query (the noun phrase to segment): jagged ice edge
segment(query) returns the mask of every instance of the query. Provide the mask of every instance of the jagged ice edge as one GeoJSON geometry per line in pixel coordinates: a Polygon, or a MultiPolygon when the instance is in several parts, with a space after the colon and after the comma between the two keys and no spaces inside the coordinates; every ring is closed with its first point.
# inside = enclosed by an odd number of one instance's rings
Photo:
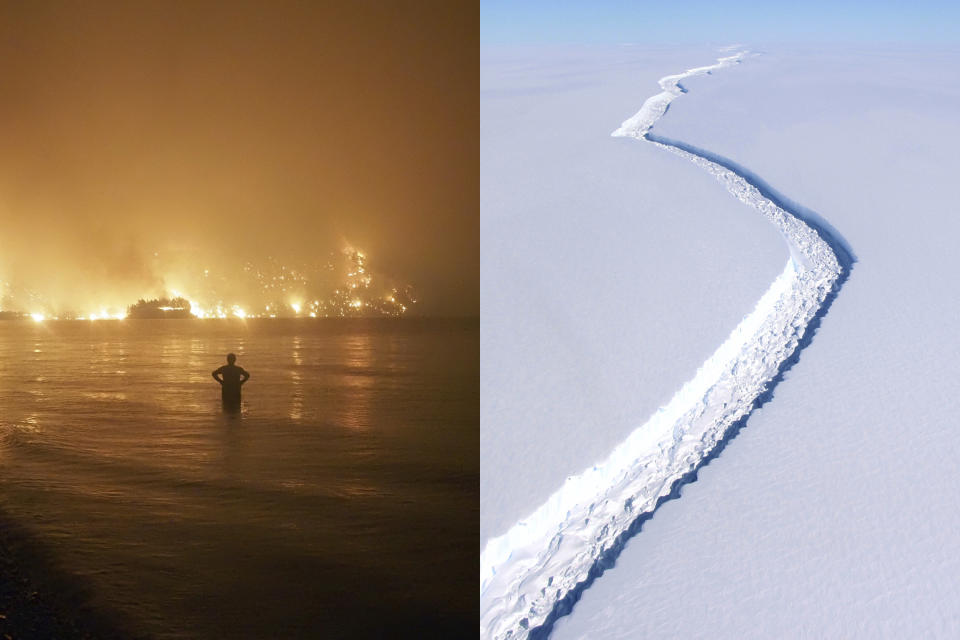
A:
{"type": "Polygon", "coordinates": [[[700,156],[646,137],[651,127],[665,113],[671,101],[684,93],[681,80],[739,63],[747,52],[719,59],[717,63],[660,79],[661,93],[646,100],[640,110],[611,135],[638,138],[685,158],[717,177],[735,197],[758,210],[779,229],[790,247],[791,259],[754,308],[684,386],[642,426],[634,430],[602,463],[566,480],[562,487],[531,515],[514,525],[505,535],[489,540],[481,556],[481,636],[493,639],[526,637],[527,631],[542,624],[560,598],[587,578],[592,565],[639,516],[652,510],[661,496],[668,494],[674,482],[697,466],[723,437],[728,427],[745,415],[796,347],[842,271],[834,251],[814,230],[764,197],[759,190],[736,173],[700,156]]]}

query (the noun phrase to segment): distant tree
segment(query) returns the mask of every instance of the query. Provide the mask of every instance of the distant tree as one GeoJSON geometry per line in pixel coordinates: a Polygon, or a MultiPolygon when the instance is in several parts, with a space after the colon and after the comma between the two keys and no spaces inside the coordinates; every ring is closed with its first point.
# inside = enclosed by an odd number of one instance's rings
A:
{"type": "Polygon", "coordinates": [[[187,318],[191,317],[191,306],[188,300],[182,297],[178,297],[171,299],[165,297],[151,300],[140,299],[134,304],[128,307],[128,317],[133,318],[187,318]]]}

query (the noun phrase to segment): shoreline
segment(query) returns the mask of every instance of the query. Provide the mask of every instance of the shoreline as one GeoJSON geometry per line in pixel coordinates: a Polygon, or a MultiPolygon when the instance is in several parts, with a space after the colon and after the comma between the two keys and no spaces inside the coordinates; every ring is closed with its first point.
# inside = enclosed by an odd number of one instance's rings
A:
{"type": "Polygon", "coordinates": [[[88,640],[136,638],[136,634],[126,631],[114,615],[94,608],[89,604],[90,591],[79,577],[69,574],[58,568],[50,553],[25,528],[11,520],[7,514],[0,510],[0,637],[13,640],[28,640],[38,638],[55,638],[59,640],[88,640]]]}

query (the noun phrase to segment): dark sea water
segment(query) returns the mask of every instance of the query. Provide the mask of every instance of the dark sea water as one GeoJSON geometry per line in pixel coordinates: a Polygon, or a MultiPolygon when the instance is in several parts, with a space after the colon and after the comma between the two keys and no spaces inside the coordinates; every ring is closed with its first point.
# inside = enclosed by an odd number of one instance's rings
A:
{"type": "Polygon", "coordinates": [[[85,606],[108,612],[131,635],[160,638],[471,637],[475,634],[479,469],[479,323],[475,320],[303,320],[138,320],[83,322],[0,322],[0,516],[41,548],[44,561],[30,571],[53,570],[80,584],[85,606]],[[231,350],[250,375],[241,416],[222,414],[218,386],[210,374],[231,350]]]}

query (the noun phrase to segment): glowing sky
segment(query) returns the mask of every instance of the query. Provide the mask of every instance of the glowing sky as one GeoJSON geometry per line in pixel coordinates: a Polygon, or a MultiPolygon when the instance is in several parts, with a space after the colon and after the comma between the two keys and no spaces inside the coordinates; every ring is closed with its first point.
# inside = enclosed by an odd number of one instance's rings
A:
{"type": "Polygon", "coordinates": [[[62,304],[82,307],[85,300],[132,303],[137,297],[163,293],[170,271],[241,269],[245,261],[322,259],[348,245],[364,249],[374,272],[416,285],[424,314],[477,314],[479,306],[478,189],[478,30],[475,4],[413,0],[387,3],[198,2],[2,3],[0,16],[0,279],[38,290],[62,304]]]}

